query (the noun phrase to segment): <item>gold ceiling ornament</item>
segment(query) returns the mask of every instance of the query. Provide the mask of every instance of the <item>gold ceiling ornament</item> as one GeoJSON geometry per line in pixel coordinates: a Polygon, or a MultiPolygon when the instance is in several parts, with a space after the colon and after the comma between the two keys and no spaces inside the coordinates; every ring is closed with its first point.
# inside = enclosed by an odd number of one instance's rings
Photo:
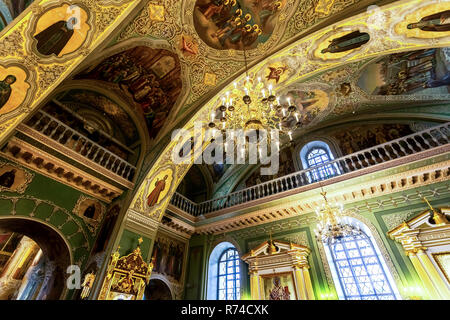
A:
{"type": "Polygon", "coordinates": [[[448,224],[450,223],[447,218],[446,215],[433,208],[429,201],[428,201],[426,197],[422,197],[423,201],[429,206],[430,210],[430,217],[433,219],[437,226],[438,225],[443,225],[448,224]]]}
{"type": "Polygon", "coordinates": [[[278,252],[277,248],[274,244],[272,237],[272,233],[270,230],[269,234],[269,238],[270,237],[268,250],[269,254],[276,254],[278,252]]]}
{"type": "Polygon", "coordinates": [[[323,196],[324,202],[321,207],[316,209],[316,214],[319,222],[315,230],[316,239],[321,241],[324,243],[333,243],[347,236],[356,235],[361,234],[361,230],[351,224],[350,220],[345,215],[345,211],[342,204],[330,204],[326,196],[326,192],[322,190],[321,195],[323,196]]]}

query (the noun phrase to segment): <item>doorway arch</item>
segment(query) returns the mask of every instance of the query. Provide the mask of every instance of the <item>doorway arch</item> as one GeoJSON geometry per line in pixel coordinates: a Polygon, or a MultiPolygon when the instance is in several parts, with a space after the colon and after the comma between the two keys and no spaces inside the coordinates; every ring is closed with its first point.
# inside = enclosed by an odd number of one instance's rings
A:
{"type": "Polygon", "coordinates": [[[37,300],[54,300],[63,299],[67,291],[67,286],[65,285],[67,268],[72,264],[72,255],[70,246],[60,232],[56,230],[52,227],[42,222],[30,218],[8,217],[0,217],[0,232],[5,233],[18,233],[34,241],[42,251],[43,264],[40,264],[43,282],[39,292],[36,297],[37,300]]]}

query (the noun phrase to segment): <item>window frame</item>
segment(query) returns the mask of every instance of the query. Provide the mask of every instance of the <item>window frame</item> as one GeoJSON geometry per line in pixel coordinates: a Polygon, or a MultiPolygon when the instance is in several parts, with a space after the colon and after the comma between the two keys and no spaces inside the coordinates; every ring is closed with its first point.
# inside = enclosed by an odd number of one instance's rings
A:
{"type": "Polygon", "coordinates": [[[229,288],[228,287],[228,276],[231,275],[233,276],[234,288],[232,288],[233,300],[240,300],[241,296],[241,283],[240,273],[241,269],[240,264],[240,258],[239,253],[235,247],[231,247],[224,250],[219,257],[217,265],[217,287],[216,292],[217,296],[217,300],[221,300],[220,297],[220,291],[225,289],[225,300],[229,300],[228,295],[229,288]],[[228,273],[228,262],[233,261],[233,265],[234,273],[228,273]],[[221,274],[220,267],[222,262],[226,264],[225,269],[225,274],[221,274]],[[221,288],[220,281],[221,277],[225,277],[225,288],[221,288]],[[227,255],[231,250],[234,254],[232,259],[228,259],[227,255]],[[239,295],[237,292],[239,288],[239,295]],[[225,257],[224,261],[222,259],[225,257]]]}
{"type": "Polygon", "coordinates": [[[327,259],[333,271],[333,275],[334,281],[338,280],[338,295],[340,299],[347,300],[354,298],[351,300],[371,300],[366,298],[374,297],[377,300],[384,300],[379,297],[392,295],[396,301],[400,298],[398,291],[390,273],[390,271],[380,256],[380,251],[371,235],[361,230],[363,238],[359,235],[355,236],[351,235],[344,238],[352,237],[353,239],[347,242],[337,241],[333,243],[326,243],[325,245],[329,254],[327,254],[327,259]],[[358,291],[357,296],[353,295],[349,295],[343,282],[340,269],[337,263],[344,259],[339,259],[336,261],[335,246],[340,243],[342,245],[345,256],[345,260],[351,273],[351,277],[353,280],[358,291]],[[367,268],[368,264],[364,263],[364,258],[368,258],[375,257],[376,263],[381,271],[381,273],[376,275],[382,275],[389,288],[390,292],[388,293],[377,293],[371,277],[376,276],[369,273],[367,268]],[[358,277],[363,277],[361,275],[357,276],[351,262],[351,260],[362,259],[362,266],[365,270],[373,291],[373,294],[363,294],[359,285],[358,277]],[[362,240],[366,241],[372,251],[372,255],[363,255],[361,252],[361,248],[357,242],[362,240]],[[359,255],[355,257],[350,257],[345,244],[352,241],[358,251],[359,255]]]}
{"type": "MultiPolygon", "coordinates": [[[[307,172],[312,182],[325,180],[339,174],[332,164],[326,164],[334,160],[327,149],[321,146],[314,146],[309,150],[307,151],[304,157],[305,162],[307,165],[307,169],[313,169],[307,172]],[[319,164],[315,163],[312,165],[310,161],[316,158],[324,156],[325,155],[328,160],[319,164]],[[324,152],[317,155],[310,159],[310,155],[317,150],[324,152]]],[[[324,160],[321,158],[322,162],[324,160]]]]}

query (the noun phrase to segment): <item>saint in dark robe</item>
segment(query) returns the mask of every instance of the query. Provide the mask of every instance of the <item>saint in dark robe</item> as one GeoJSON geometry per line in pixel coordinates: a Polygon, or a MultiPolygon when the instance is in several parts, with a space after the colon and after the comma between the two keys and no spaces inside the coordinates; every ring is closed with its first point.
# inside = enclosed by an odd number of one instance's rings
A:
{"type": "Polygon", "coordinates": [[[450,10],[446,10],[448,11],[441,12],[431,15],[422,18],[419,22],[410,24],[406,27],[409,29],[414,29],[418,28],[423,31],[440,32],[445,32],[450,31],[450,10]]]}
{"type": "Polygon", "coordinates": [[[156,179],[158,180],[155,183],[155,187],[151,193],[149,195],[147,199],[147,203],[149,207],[151,207],[157,204],[161,193],[165,188],[166,186],[166,181],[168,177],[166,174],[163,180],[156,179]]]}
{"type": "Polygon", "coordinates": [[[71,39],[74,33],[74,27],[77,23],[77,18],[72,18],[67,21],[62,20],[55,23],[35,36],[35,38],[38,42],[37,43],[37,49],[41,54],[46,55],[53,55],[51,54],[59,55],[60,53],[71,39]]]}
{"type": "Polygon", "coordinates": [[[13,170],[3,173],[0,177],[0,186],[7,188],[11,188],[14,183],[15,179],[16,170],[15,169],[11,169],[13,170]]]}
{"type": "Polygon", "coordinates": [[[92,204],[87,208],[86,209],[84,213],[84,216],[88,218],[93,219],[95,214],[95,206],[96,205],[92,204]]]}
{"type": "Polygon", "coordinates": [[[360,47],[365,44],[370,40],[370,35],[367,33],[362,33],[359,31],[355,31],[346,35],[332,40],[329,46],[321,51],[323,53],[329,52],[332,53],[344,52],[360,47]]]}
{"type": "Polygon", "coordinates": [[[11,95],[12,90],[11,85],[16,82],[16,77],[12,75],[8,75],[3,81],[0,81],[0,110],[7,103],[11,95]]]}

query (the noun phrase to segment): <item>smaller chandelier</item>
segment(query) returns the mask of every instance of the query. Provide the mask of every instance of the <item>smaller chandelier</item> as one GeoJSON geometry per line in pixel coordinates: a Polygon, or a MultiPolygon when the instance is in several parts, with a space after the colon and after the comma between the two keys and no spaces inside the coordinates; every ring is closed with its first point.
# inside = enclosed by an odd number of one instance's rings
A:
{"type": "Polygon", "coordinates": [[[343,238],[347,236],[355,235],[359,235],[361,232],[361,230],[352,225],[349,220],[345,216],[345,211],[342,204],[333,205],[329,203],[326,197],[326,192],[321,192],[321,194],[324,198],[325,202],[320,209],[316,209],[317,219],[318,217],[319,222],[316,229],[315,228],[316,239],[321,241],[324,243],[332,243],[343,238]]]}

